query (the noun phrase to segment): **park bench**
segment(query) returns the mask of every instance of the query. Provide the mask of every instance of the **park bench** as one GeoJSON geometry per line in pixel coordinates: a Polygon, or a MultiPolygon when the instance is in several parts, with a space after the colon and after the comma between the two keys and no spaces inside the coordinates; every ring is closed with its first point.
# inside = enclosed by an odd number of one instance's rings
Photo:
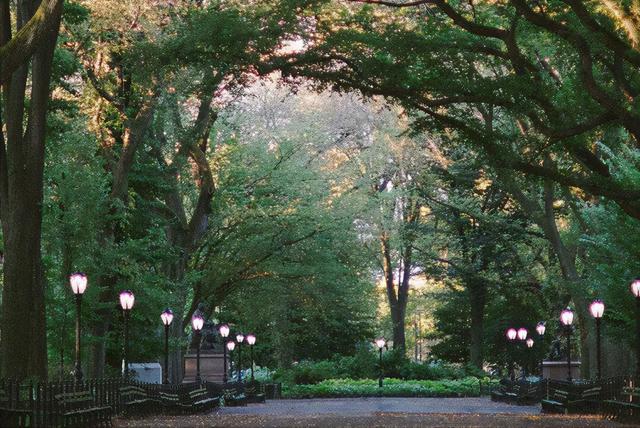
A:
{"type": "Polygon", "coordinates": [[[159,392],[160,401],[165,413],[174,414],[181,414],[199,412],[213,409],[220,405],[220,395],[216,395],[210,394],[207,388],[202,387],[190,391],[181,395],[177,393],[159,392]]]}
{"type": "Polygon", "coordinates": [[[253,381],[245,385],[245,391],[246,399],[248,403],[261,403],[265,402],[265,394],[261,383],[253,381]]]}
{"type": "Polygon", "coordinates": [[[89,426],[94,427],[103,426],[110,427],[112,408],[109,406],[102,406],[96,405],[95,399],[92,393],[86,389],[78,391],[61,393],[54,396],[57,406],[57,426],[68,427],[85,427],[89,426]]]}
{"type": "Polygon", "coordinates": [[[180,395],[176,393],[160,391],[159,394],[160,403],[164,413],[173,414],[177,413],[181,413],[185,411],[184,407],[181,402],[180,395]]]}
{"type": "Polygon", "coordinates": [[[152,412],[156,409],[160,407],[160,400],[152,397],[149,394],[144,388],[136,385],[127,385],[119,388],[120,401],[126,415],[143,414],[147,414],[152,412]]]}
{"type": "Polygon", "coordinates": [[[188,393],[188,402],[183,402],[182,405],[189,406],[192,412],[198,412],[207,411],[219,406],[220,404],[220,395],[211,395],[207,389],[203,387],[193,390],[188,393]]]}
{"type": "Polygon", "coordinates": [[[247,403],[247,399],[245,394],[241,388],[234,386],[230,385],[226,385],[223,391],[223,397],[225,406],[231,406],[229,407],[240,406],[245,406],[247,403]]]}
{"type": "Polygon", "coordinates": [[[562,413],[566,414],[573,413],[594,413],[600,410],[600,397],[602,389],[599,385],[583,387],[578,387],[568,384],[554,387],[549,394],[548,398],[541,400],[542,413],[562,413]]]}
{"type": "Polygon", "coordinates": [[[629,386],[621,388],[623,389],[612,399],[603,401],[603,413],[607,417],[623,421],[640,420],[640,387],[627,387],[629,386]]]}
{"type": "Polygon", "coordinates": [[[540,400],[539,399],[540,383],[525,381],[514,382],[508,379],[503,379],[500,386],[491,392],[491,397],[492,401],[499,401],[522,405],[534,403],[540,400]]]}

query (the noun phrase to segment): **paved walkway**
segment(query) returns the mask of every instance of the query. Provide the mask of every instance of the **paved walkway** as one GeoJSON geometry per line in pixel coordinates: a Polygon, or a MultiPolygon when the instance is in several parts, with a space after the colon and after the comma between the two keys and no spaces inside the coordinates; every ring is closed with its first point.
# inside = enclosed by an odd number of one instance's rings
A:
{"type": "Polygon", "coordinates": [[[265,415],[288,416],[302,416],[334,414],[344,416],[355,416],[372,415],[378,413],[451,413],[492,414],[499,413],[536,415],[540,413],[540,406],[519,406],[493,402],[487,398],[402,398],[372,397],[370,398],[315,399],[295,400],[286,399],[280,400],[270,400],[265,404],[259,404],[243,407],[228,407],[220,409],[219,414],[238,415],[265,415]]]}
{"type": "Polygon", "coordinates": [[[361,427],[365,428],[416,427],[499,427],[506,428],[529,427],[578,427],[582,428],[597,427],[618,427],[619,425],[598,417],[553,415],[541,415],[538,406],[518,406],[492,402],[487,398],[376,398],[319,399],[307,400],[270,400],[265,404],[252,404],[245,407],[225,407],[208,414],[185,416],[160,416],[141,419],[118,419],[114,421],[115,427],[237,427],[241,428],[258,427],[264,428],[287,427],[361,427]]]}

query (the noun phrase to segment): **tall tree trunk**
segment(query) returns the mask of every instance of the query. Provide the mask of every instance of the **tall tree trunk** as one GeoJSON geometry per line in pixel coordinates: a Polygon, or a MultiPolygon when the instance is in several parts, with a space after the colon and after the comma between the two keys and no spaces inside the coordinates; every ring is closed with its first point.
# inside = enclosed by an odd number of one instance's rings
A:
{"type": "MultiPolygon", "coordinates": [[[[588,375],[590,371],[589,337],[594,325],[588,311],[584,290],[580,286],[580,278],[575,261],[575,255],[570,251],[562,240],[556,223],[553,205],[554,200],[553,185],[552,180],[545,180],[543,202],[542,207],[539,202],[527,196],[514,180],[509,171],[500,170],[500,177],[506,189],[523,208],[534,222],[541,228],[557,259],[565,282],[564,287],[567,294],[575,303],[576,322],[580,331],[582,366],[581,370],[588,375]]],[[[551,162],[548,158],[545,162],[551,162]]]]}
{"type": "MultiPolygon", "coordinates": [[[[46,114],[50,94],[51,66],[59,28],[61,7],[57,7],[47,35],[35,51],[31,63],[30,100],[26,99],[29,68],[27,64],[20,66],[3,85],[4,123],[6,127],[6,137],[0,125],[0,210],[4,238],[5,252],[2,323],[2,341],[0,347],[2,358],[2,375],[21,379],[30,376],[46,378],[47,372],[46,331],[43,268],[41,260],[41,226],[43,187],[44,149],[46,133],[46,114]]],[[[17,2],[18,27],[22,28],[34,14],[39,2],[23,0],[17,2]]],[[[2,2],[0,19],[4,23],[9,15],[8,2],[2,2]]],[[[1,45],[8,43],[9,29],[3,27],[1,45]]]]}
{"type": "Polygon", "coordinates": [[[475,281],[467,287],[469,292],[470,302],[470,317],[471,321],[470,326],[470,337],[469,360],[471,364],[478,368],[482,368],[483,362],[484,323],[484,316],[486,301],[486,296],[487,288],[485,283],[475,281]]]}

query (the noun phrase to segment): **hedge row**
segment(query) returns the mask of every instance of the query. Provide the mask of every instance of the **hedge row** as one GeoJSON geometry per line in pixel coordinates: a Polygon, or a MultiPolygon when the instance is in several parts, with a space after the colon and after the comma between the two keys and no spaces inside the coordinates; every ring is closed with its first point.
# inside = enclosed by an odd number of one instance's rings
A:
{"type": "Polygon", "coordinates": [[[379,388],[377,380],[329,379],[316,384],[285,385],[283,389],[283,398],[317,398],[350,397],[372,397],[377,396],[400,397],[476,397],[484,394],[497,384],[497,381],[486,378],[467,377],[463,379],[453,380],[426,380],[420,381],[396,379],[384,379],[383,387],[379,388]]]}

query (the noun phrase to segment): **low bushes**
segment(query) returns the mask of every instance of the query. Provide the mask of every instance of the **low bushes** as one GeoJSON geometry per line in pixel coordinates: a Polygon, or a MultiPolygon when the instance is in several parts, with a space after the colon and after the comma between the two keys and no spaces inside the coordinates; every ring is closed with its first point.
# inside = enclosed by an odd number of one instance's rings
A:
{"type": "MultiPolygon", "coordinates": [[[[331,360],[315,361],[302,361],[285,370],[278,370],[274,375],[275,379],[287,384],[316,384],[329,379],[377,379],[379,372],[379,363],[377,354],[366,349],[353,356],[334,356],[331,360]]],[[[420,363],[407,360],[401,353],[394,351],[388,351],[383,356],[382,366],[385,377],[412,380],[424,380],[461,379],[472,376],[479,377],[484,377],[485,373],[478,369],[470,367],[439,362],[420,363]]]]}
{"type": "Polygon", "coordinates": [[[398,397],[465,397],[481,395],[493,386],[497,385],[497,381],[486,378],[467,377],[463,379],[449,380],[421,380],[384,379],[383,387],[379,388],[377,380],[367,379],[362,380],[346,379],[335,379],[325,380],[316,384],[285,385],[283,389],[283,398],[316,398],[349,397],[383,396],[398,397]]]}

